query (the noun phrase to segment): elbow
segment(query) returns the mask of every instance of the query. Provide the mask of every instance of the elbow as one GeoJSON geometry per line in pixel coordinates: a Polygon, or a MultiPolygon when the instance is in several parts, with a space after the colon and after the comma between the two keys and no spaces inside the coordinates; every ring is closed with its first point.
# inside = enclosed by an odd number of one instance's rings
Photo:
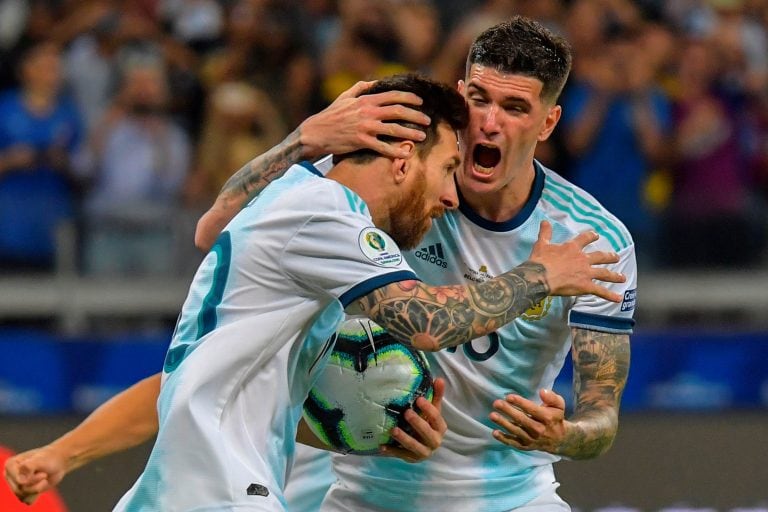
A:
{"type": "Polygon", "coordinates": [[[213,245],[216,237],[219,233],[211,234],[215,231],[212,224],[210,209],[198,220],[194,235],[194,243],[197,249],[207,253],[213,245]]]}

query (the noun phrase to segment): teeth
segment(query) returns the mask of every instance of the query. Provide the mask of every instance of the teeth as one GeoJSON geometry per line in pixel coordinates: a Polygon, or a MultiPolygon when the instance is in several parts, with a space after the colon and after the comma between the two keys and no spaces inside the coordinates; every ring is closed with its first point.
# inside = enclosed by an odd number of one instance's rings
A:
{"type": "Polygon", "coordinates": [[[478,173],[488,175],[492,174],[494,168],[490,167],[484,167],[478,164],[475,164],[475,169],[478,173]]]}

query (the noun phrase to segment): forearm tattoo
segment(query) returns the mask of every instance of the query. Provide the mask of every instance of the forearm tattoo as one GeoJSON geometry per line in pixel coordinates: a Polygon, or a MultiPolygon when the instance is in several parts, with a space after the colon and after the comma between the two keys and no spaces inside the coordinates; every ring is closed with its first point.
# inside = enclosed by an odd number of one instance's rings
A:
{"type": "Polygon", "coordinates": [[[231,202],[236,202],[238,209],[257,195],[270,183],[284,174],[289,167],[301,159],[302,151],[302,146],[300,142],[300,129],[297,128],[282,142],[265,153],[257,157],[246,164],[227,180],[219,194],[219,198],[231,202]]]}
{"type": "Polygon", "coordinates": [[[363,298],[360,305],[372,319],[384,327],[396,338],[406,341],[410,340],[415,346],[429,350],[437,350],[458,345],[487,334],[510,322],[546,297],[549,292],[545,268],[540,264],[525,262],[511,271],[485,282],[470,285],[432,286],[414,281],[401,282],[382,288],[363,298]]]}
{"type": "Polygon", "coordinates": [[[608,450],[612,444],[618,428],[618,418],[621,396],[626,383],[630,361],[629,335],[600,332],[583,329],[572,329],[573,340],[572,353],[574,364],[574,386],[575,408],[573,416],[568,420],[571,424],[559,452],[563,455],[576,459],[585,459],[595,457],[608,450]]]}

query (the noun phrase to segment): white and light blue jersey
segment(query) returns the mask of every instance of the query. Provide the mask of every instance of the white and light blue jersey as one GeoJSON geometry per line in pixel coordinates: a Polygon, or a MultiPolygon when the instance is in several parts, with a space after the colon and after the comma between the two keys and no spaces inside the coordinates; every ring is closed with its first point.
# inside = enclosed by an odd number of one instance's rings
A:
{"type": "Polygon", "coordinates": [[[343,316],[343,309],[354,300],[392,282],[417,278],[390,237],[374,227],[366,205],[356,194],[332,180],[323,178],[310,163],[294,166],[238,214],[224,230],[195,274],[165,361],[158,407],[160,431],[143,474],[115,508],[122,511],[280,511],[287,505],[282,492],[295,450],[295,435],[303,403],[332,346],[329,340],[343,316]]]}
{"type": "Polygon", "coordinates": [[[624,295],[624,302],[616,304],[594,296],[570,297],[548,297],[499,331],[452,349],[426,354],[435,375],[447,378],[447,390],[441,411],[449,427],[441,446],[428,461],[412,465],[396,459],[379,457],[333,456],[333,463],[340,482],[332,487],[322,510],[380,510],[418,512],[508,511],[533,499],[549,483],[546,479],[557,457],[547,453],[518,451],[495,440],[491,433],[497,426],[488,419],[493,401],[514,392],[540,404],[539,389],[551,389],[571,347],[571,327],[618,333],[632,333],[635,300],[636,268],[633,242],[626,228],[590,195],[537,163],[533,193],[518,215],[504,223],[486,221],[462,202],[460,209],[434,221],[432,228],[418,248],[405,256],[424,283],[440,285],[483,282],[509,270],[527,260],[538,235],[541,220],[552,222],[554,243],[561,243],[586,230],[595,230],[601,238],[587,249],[618,252],[621,261],[609,267],[628,276],[626,283],[606,286],[624,295]],[[334,503],[336,492],[346,500],[344,507],[334,503]],[[350,506],[350,495],[358,502],[350,506]]]}

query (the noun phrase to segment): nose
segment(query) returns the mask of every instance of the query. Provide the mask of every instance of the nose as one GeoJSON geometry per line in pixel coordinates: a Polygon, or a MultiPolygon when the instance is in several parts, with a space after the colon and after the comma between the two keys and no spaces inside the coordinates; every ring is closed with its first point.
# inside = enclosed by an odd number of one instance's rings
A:
{"type": "Polygon", "coordinates": [[[485,111],[481,128],[484,133],[489,134],[495,133],[499,131],[498,119],[499,105],[491,104],[485,111]]]}
{"type": "Polygon", "coordinates": [[[456,189],[455,181],[451,180],[449,185],[441,196],[440,201],[444,208],[448,210],[456,209],[459,203],[457,190],[456,189]]]}

